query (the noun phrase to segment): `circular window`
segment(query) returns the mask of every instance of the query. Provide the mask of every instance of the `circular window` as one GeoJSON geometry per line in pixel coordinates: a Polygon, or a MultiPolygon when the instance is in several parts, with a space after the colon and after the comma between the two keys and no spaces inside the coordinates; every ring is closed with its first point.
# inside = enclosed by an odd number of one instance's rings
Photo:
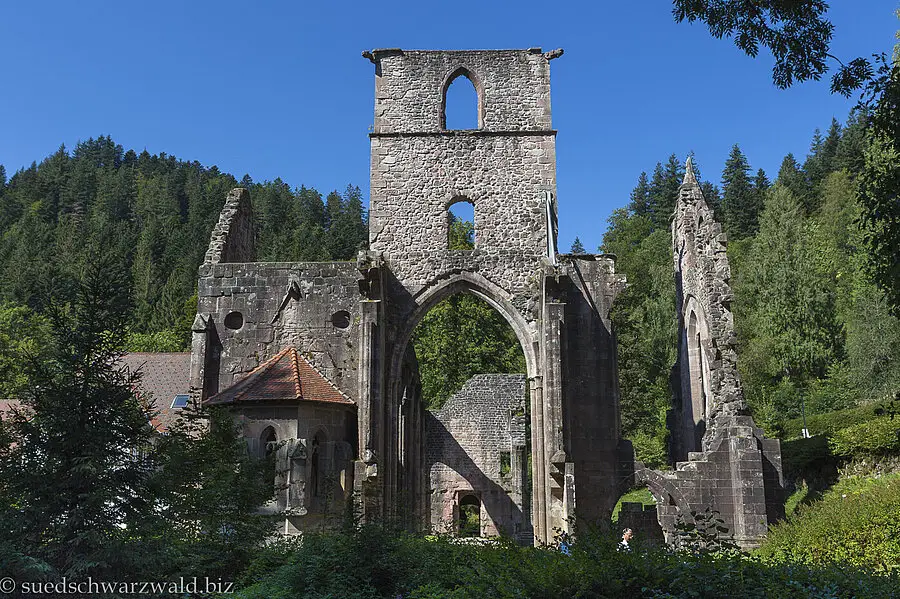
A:
{"type": "Polygon", "coordinates": [[[333,326],[339,329],[347,329],[350,325],[350,312],[342,310],[337,312],[332,315],[331,320],[333,326]]]}
{"type": "Polygon", "coordinates": [[[226,315],[224,319],[224,324],[228,329],[235,330],[242,328],[244,321],[243,315],[239,312],[235,311],[226,315]]]}

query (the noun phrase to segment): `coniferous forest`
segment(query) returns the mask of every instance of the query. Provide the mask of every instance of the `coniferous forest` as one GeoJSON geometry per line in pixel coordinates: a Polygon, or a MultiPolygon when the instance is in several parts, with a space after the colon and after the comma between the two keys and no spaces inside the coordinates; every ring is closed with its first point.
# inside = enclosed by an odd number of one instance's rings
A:
{"type": "Polygon", "coordinates": [[[82,267],[93,258],[109,255],[123,280],[129,281],[132,302],[128,348],[133,350],[180,351],[188,346],[190,324],[196,311],[197,274],[226,193],[238,184],[251,190],[258,235],[259,261],[319,261],[352,259],[369,238],[360,189],[353,186],[324,195],[313,189],[291,187],[280,180],[258,184],[246,176],[239,182],[234,176],[165,154],[153,155],[123,149],[107,136],[78,143],[71,152],[62,146],[56,153],[9,177],[0,176],[0,301],[42,311],[51,297],[67,297],[82,267]]]}
{"type": "MultiPolygon", "coordinates": [[[[834,119],[824,134],[815,130],[806,157],[785,156],[778,172],[771,177],[761,169],[753,170],[749,158],[734,144],[717,183],[703,180],[704,195],[727,233],[740,368],[745,393],[757,422],[772,436],[780,436],[786,421],[808,415],[831,412],[891,398],[900,388],[900,323],[873,277],[857,192],[858,178],[863,163],[865,114],[854,111],[843,126],[834,119]]],[[[641,172],[627,207],[614,211],[600,250],[617,255],[617,271],[627,274],[630,286],[617,301],[612,312],[619,343],[624,433],[634,439],[642,459],[659,464],[665,460],[665,417],[671,401],[670,374],[676,351],[670,220],[677,188],[684,174],[684,165],[672,154],[665,164],[658,162],[650,177],[641,172]]],[[[709,172],[695,165],[699,180],[709,172]]]]}

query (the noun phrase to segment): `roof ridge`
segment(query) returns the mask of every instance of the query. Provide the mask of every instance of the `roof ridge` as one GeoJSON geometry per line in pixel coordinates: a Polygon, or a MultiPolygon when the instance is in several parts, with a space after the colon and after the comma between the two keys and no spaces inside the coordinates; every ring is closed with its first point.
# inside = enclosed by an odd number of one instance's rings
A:
{"type": "Polygon", "coordinates": [[[292,365],[294,373],[294,385],[296,393],[296,397],[298,400],[303,398],[302,382],[299,369],[299,355],[296,347],[290,346],[292,358],[292,365]]]}

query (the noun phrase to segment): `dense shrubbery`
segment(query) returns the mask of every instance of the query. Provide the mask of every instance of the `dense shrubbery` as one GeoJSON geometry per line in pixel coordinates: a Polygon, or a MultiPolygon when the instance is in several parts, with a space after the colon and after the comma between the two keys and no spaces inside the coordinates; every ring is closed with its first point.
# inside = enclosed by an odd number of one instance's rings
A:
{"type": "Polygon", "coordinates": [[[900,476],[892,475],[881,479],[867,478],[851,478],[842,481],[824,495],[821,501],[801,508],[798,516],[772,528],[765,543],[757,553],[764,559],[784,563],[803,563],[818,567],[839,563],[881,572],[887,571],[900,572],[900,476]]]}
{"type": "Polygon", "coordinates": [[[900,419],[881,417],[872,420],[840,429],[831,436],[829,444],[834,454],[842,456],[880,456],[900,452],[900,419]]]}
{"type": "MultiPolygon", "coordinates": [[[[808,415],[806,419],[806,426],[811,435],[831,435],[841,429],[871,421],[879,417],[875,412],[880,409],[884,410],[889,404],[883,401],[862,405],[858,407],[819,414],[808,415]]],[[[801,417],[784,421],[780,438],[785,439],[794,439],[802,436],[803,421],[801,417]]]]}
{"type": "Polygon", "coordinates": [[[391,598],[424,599],[583,597],[891,597],[900,579],[866,574],[853,568],[839,567],[820,569],[775,563],[739,554],[723,554],[700,557],[638,547],[628,552],[617,551],[615,538],[589,534],[573,544],[570,557],[552,548],[544,549],[518,546],[505,540],[485,545],[461,543],[447,538],[427,539],[375,526],[366,526],[357,531],[307,535],[301,545],[267,548],[240,583],[244,588],[239,596],[250,599],[339,597],[345,599],[391,598]]]}

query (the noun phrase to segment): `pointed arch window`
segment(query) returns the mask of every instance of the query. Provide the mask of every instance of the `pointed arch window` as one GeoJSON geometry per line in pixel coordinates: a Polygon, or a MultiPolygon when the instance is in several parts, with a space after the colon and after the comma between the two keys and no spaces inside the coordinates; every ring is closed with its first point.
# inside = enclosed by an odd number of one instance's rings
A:
{"type": "Polygon", "coordinates": [[[483,110],[483,89],[479,80],[470,70],[460,66],[447,77],[442,89],[442,98],[440,120],[442,130],[467,130],[482,129],[484,125],[483,110]]]}

